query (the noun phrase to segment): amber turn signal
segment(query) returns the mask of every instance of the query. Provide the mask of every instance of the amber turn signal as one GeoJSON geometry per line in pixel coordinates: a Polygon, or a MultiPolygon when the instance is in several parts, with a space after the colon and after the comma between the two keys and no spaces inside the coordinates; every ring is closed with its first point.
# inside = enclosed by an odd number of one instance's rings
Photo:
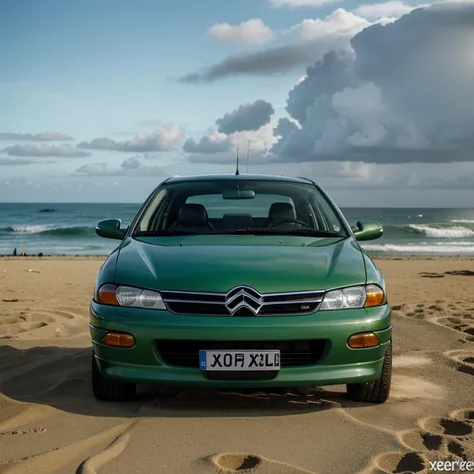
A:
{"type": "Polygon", "coordinates": [[[129,348],[135,346],[135,339],[131,334],[114,332],[108,332],[104,338],[104,342],[106,345],[118,347],[124,347],[129,348]]]}
{"type": "Polygon", "coordinates": [[[99,289],[98,294],[98,298],[99,302],[106,305],[110,305],[117,306],[118,304],[116,294],[117,286],[109,284],[105,284],[99,289]]]}
{"type": "Polygon", "coordinates": [[[380,341],[378,337],[375,333],[361,333],[359,334],[355,334],[349,337],[347,343],[349,347],[353,349],[366,348],[375,347],[379,345],[380,341]]]}
{"type": "Polygon", "coordinates": [[[366,288],[366,301],[363,307],[367,307],[380,306],[384,301],[385,296],[383,290],[379,287],[375,285],[368,285],[366,288]]]}

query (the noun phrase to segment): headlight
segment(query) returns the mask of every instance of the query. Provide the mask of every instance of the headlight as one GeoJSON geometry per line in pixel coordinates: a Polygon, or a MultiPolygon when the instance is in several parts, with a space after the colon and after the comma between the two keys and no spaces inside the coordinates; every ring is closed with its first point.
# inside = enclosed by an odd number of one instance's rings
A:
{"type": "Polygon", "coordinates": [[[99,303],[110,305],[151,309],[166,309],[166,307],[159,292],[155,291],[149,290],[126,286],[119,286],[108,284],[104,284],[99,290],[96,298],[99,303]]]}
{"type": "Polygon", "coordinates": [[[363,286],[354,286],[330,291],[326,293],[320,306],[319,310],[333,310],[348,309],[378,306],[385,302],[385,295],[383,289],[376,285],[365,285],[363,286]]]}

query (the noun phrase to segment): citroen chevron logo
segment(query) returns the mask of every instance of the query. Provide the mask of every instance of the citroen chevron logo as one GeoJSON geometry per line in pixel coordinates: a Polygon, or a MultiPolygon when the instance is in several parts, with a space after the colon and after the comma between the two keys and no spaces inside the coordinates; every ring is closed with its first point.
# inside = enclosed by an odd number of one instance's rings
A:
{"type": "Polygon", "coordinates": [[[225,305],[230,314],[233,315],[238,311],[243,308],[250,310],[254,315],[258,315],[259,312],[263,305],[263,298],[260,293],[252,288],[244,286],[232,288],[226,295],[225,305]]]}

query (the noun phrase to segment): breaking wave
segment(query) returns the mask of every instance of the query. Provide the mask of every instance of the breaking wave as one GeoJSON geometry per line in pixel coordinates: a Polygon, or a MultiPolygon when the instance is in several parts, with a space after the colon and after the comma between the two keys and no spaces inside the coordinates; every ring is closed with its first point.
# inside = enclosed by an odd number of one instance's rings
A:
{"type": "Polygon", "coordinates": [[[17,233],[32,234],[39,234],[51,236],[83,236],[93,234],[95,233],[95,227],[79,226],[56,226],[34,225],[20,225],[18,226],[11,226],[7,227],[3,230],[7,232],[17,233]]]}
{"type": "Polygon", "coordinates": [[[427,254],[445,254],[449,255],[470,254],[474,253],[474,243],[471,245],[456,245],[454,242],[454,245],[409,245],[387,244],[365,244],[361,246],[369,252],[384,253],[394,253],[427,254]]]}
{"type": "Polygon", "coordinates": [[[393,231],[398,232],[403,232],[415,234],[421,234],[427,237],[436,238],[469,238],[474,237],[474,222],[464,222],[468,225],[455,225],[442,223],[440,224],[413,224],[401,226],[386,226],[385,228],[387,232],[393,231]]]}

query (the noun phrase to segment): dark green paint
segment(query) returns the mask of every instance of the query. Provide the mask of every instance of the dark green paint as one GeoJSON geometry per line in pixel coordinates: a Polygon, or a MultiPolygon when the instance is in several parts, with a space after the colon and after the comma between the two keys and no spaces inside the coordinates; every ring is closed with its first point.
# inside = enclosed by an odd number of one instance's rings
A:
{"type": "Polygon", "coordinates": [[[121,229],[122,221],[119,219],[113,218],[111,219],[107,219],[99,221],[96,226],[96,233],[100,236],[106,238],[122,240],[126,234],[126,230],[121,229]]]}
{"type": "Polygon", "coordinates": [[[116,269],[115,282],[125,284],[133,284],[139,287],[161,290],[177,290],[215,292],[225,292],[238,285],[244,284],[250,286],[263,293],[327,289],[354,284],[365,283],[366,279],[363,256],[358,247],[354,246],[351,239],[340,241],[333,239],[314,239],[298,237],[264,236],[229,236],[218,235],[212,236],[151,237],[138,240],[131,238],[122,247],[116,269]]]}
{"type": "Polygon", "coordinates": [[[250,180],[284,182],[292,182],[308,184],[309,183],[314,184],[314,182],[307,178],[301,178],[284,176],[260,174],[243,174],[237,175],[233,174],[213,174],[189,176],[174,176],[169,178],[164,182],[169,183],[185,182],[210,181],[218,180],[221,181],[228,181],[241,180],[246,181],[250,180]]]}
{"type": "MultiPolygon", "coordinates": [[[[208,317],[172,314],[168,311],[106,306],[91,301],[91,336],[101,372],[105,377],[129,381],[217,387],[255,387],[341,384],[373,380],[379,377],[387,343],[391,338],[391,313],[389,303],[375,308],[316,312],[310,315],[261,317],[208,317]],[[156,349],[156,339],[261,340],[310,339],[326,339],[326,352],[315,366],[283,368],[274,380],[224,381],[210,380],[198,369],[165,366],[156,349]],[[347,347],[347,340],[352,334],[374,330],[379,336],[382,345],[370,349],[354,350],[347,347]],[[131,333],[136,339],[136,345],[128,349],[109,347],[102,343],[108,329],[131,333]]],[[[260,235],[197,235],[133,238],[121,228],[121,220],[108,219],[97,224],[97,233],[105,237],[122,240],[100,269],[96,282],[96,291],[103,283],[113,283],[153,289],[217,292],[225,292],[237,285],[249,285],[263,293],[312,290],[325,290],[357,284],[374,283],[385,289],[383,277],[374,262],[360,247],[357,241],[377,238],[382,234],[380,224],[370,221],[359,221],[355,232],[346,238],[315,238],[296,236],[260,235]]],[[[211,179],[239,179],[238,175],[221,176],[175,177],[167,181],[192,182],[211,179]]],[[[256,179],[281,180],[311,184],[308,179],[257,176],[256,179]]],[[[340,211],[336,209],[349,231],[349,226],[340,211]]],[[[249,175],[241,175],[242,179],[249,179],[249,175]]]]}
{"type": "Polygon", "coordinates": [[[381,224],[375,221],[363,220],[359,220],[356,225],[356,230],[353,231],[357,241],[363,241],[374,240],[380,238],[383,234],[383,228],[381,224]]]}
{"type": "Polygon", "coordinates": [[[106,307],[92,302],[91,306],[92,320],[91,334],[95,353],[99,359],[101,370],[110,378],[133,380],[140,383],[151,382],[190,386],[235,387],[294,386],[303,385],[324,385],[373,380],[379,375],[387,341],[391,338],[391,313],[388,305],[375,308],[316,313],[308,316],[284,317],[206,317],[175,315],[166,311],[160,311],[106,307]],[[276,379],[269,381],[213,381],[206,378],[199,369],[177,368],[164,365],[156,350],[155,339],[256,340],[273,340],[323,338],[329,342],[326,352],[318,364],[314,366],[282,369],[276,379]],[[102,342],[106,332],[103,328],[133,333],[137,341],[136,347],[128,349],[106,347],[102,342]],[[376,331],[383,344],[372,349],[356,350],[348,348],[347,341],[350,335],[364,331],[376,331]]]}

